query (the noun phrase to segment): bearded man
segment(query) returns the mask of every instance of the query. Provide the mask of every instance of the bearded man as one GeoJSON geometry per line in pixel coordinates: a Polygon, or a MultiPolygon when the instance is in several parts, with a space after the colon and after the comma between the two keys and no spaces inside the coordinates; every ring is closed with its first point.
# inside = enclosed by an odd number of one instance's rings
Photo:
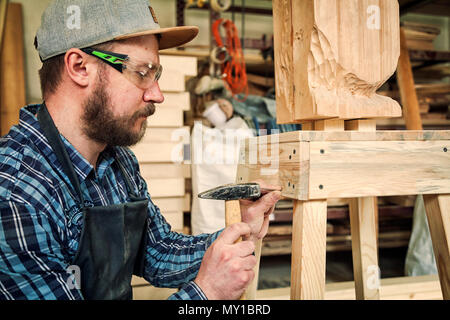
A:
{"type": "Polygon", "coordinates": [[[25,106],[20,112],[20,123],[0,140],[0,299],[132,299],[131,278],[133,274],[143,277],[154,286],[180,288],[170,299],[237,299],[255,275],[252,270],[256,263],[253,239],[264,237],[267,232],[269,214],[280,197],[280,191],[269,193],[257,201],[243,206],[243,221],[215,233],[190,236],[173,232],[148,193],[146,183],[140,174],[138,161],[128,147],[137,143],[144,136],[147,118],[155,112],[155,106],[165,100],[158,84],[163,68],[159,63],[159,50],[179,46],[192,40],[198,33],[198,27],[160,28],[154,11],[147,0],[55,0],[45,10],[34,42],[44,66],[39,72],[44,100],[42,104],[25,106]],[[80,274],[80,280],[74,282],[73,273],[80,274]],[[75,25],[72,14],[78,14],[75,25]],[[245,241],[234,243],[242,236],[245,241]]]}

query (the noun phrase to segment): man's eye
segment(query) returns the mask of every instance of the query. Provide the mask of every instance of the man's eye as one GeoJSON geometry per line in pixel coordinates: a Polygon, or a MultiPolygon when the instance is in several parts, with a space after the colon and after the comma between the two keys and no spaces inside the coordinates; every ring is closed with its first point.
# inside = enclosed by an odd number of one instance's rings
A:
{"type": "Polygon", "coordinates": [[[146,71],[139,71],[137,72],[141,78],[145,78],[147,76],[148,72],[146,71]]]}

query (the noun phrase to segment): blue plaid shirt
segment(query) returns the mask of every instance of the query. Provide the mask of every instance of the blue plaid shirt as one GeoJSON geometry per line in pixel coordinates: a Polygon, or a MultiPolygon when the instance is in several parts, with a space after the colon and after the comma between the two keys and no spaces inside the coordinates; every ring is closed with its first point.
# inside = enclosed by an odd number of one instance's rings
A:
{"type": "MultiPolygon", "coordinates": [[[[18,126],[13,127],[7,136],[0,138],[0,299],[83,299],[81,291],[74,286],[70,265],[78,248],[83,221],[81,211],[69,186],[70,182],[43,134],[35,115],[42,105],[30,105],[20,110],[20,121],[18,126]]],[[[100,154],[97,170],[63,137],[62,137],[79,179],[85,201],[87,206],[102,206],[130,201],[125,182],[121,177],[116,166],[112,166],[116,158],[120,160],[134,185],[135,191],[149,199],[148,214],[148,246],[146,250],[145,273],[144,278],[151,284],[157,287],[181,288],[178,292],[172,295],[169,299],[207,299],[193,280],[197,274],[205,251],[217,237],[218,233],[189,236],[172,232],[171,228],[152,201],[148,192],[146,183],[139,173],[139,166],[135,156],[128,148],[110,147],[100,154]]]]}

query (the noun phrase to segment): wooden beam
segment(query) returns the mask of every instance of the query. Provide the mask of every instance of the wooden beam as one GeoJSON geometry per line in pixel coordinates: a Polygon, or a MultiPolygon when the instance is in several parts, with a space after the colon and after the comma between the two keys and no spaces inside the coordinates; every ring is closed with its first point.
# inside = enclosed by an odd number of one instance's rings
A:
{"type": "Polygon", "coordinates": [[[3,34],[6,18],[7,8],[8,4],[8,0],[0,0],[0,50],[1,50],[3,42],[3,34]]]}
{"type": "MultiPolygon", "coordinates": [[[[308,199],[337,198],[398,195],[450,193],[450,163],[449,140],[442,141],[370,141],[362,142],[358,141],[342,142],[310,142],[309,171],[309,190],[308,199]]],[[[299,180],[303,179],[299,173],[299,180]]]]}
{"type": "Polygon", "coordinates": [[[274,61],[276,71],[276,87],[275,85],[277,101],[277,123],[289,123],[294,117],[294,92],[292,84],[294,81],[294,71],[293,56],[291,40],[293,36],[292,31],[292,14],[291,10],[292,0],[280,0],[278,1],[273,1],[273,12],[274,34],[274,48],[275,52],[274,61]]]}
{"type": "Polygon", "coordinates": [[[424,195],[424,199],[427,217],[431,235],[435,257],[441,285],[444,300],[450,300],[450,194],[446,195],[424,195]]]}
{"type": "Polygon", "coordinates": [[[288,198],[303,200],[358,197],[450,193],[450,163],[449,140],[401,140],[415,137],[424,139],[446,137],[445,131],[419,135],[409,131],[396,133],[392,136],[399,139],[389,140],[390,134],[381,132],[348,132],[333,132],[336,136],[318,135],[322,132],[298,132],[296,138],[317,138],[317,141],[283,142],[276,146],[279,152],[265,158],[266,162],[262,162],[258,149],[264,146],[263,150],[270,150],[272,145],[259,144],[259,140],[247,140],[247,146],[253,145],[253,150],[249,147],[245,150],[244,161],[240,167],[240,178],[247,179],[246,175],[279,184],[283,187],[282,195],[288,198]],[[347,141],[338,141],[341,133],[353,138],[347,141]],[[374,138],[369,141],[359,141],[359,135],[374,138]],[[329,137],[336,139],[336,141],[319,141],[329,137]],[[302,133],[311,134],[303,137],[302,133]]]}
{"type": "MultiPolygon", "coordinates": [[[[351,199],[349,203],[350,223],[351,228],[352,248],[353,267],[356,295],[357,300],[380,299],[379,284],[380,271],[378,264],[378,197],[362,197],[351,199]]],[[[345,130],[357,131],[376,132],[376,121],[372,119],[360,119],[345,122],[345,130]]]]}
{"type": "Polygon", "coordinates": [[[327,200],[317,200],[315,201],[294,201],[292,240],[291,284],[291,299],[296,300],[318,300],[324,298],[325,290],[326,258],[326,235],[327,213],[327,200]]]}
{"type": "Polygon", "coordinates": [[[25,85],[24,62],[23,23],[22,25],[22,5],[19,3],[9,3],[7,11],[6,22],[4,30],[3,45],[0,52],[0,106],[1,122],[0,126],[1,130],[0,136],[7,134],[12,126],[18,124],[19,120],[19,112],[20,108],[24,107],[26,103],[25,85]]]}
{"type": "MultiPolygon", "coordinates": [[[[275,141],[279,143],[302,142],[349,141],[347,142],[356,141],[425,141],[446,140],[450,140],[450,130],[410,130],[406,131],[398,130],[388,130],[372,132],[368,131],[364,132],[350,131],[333,132],[325,131],[295,131],[283,133],[276,135],[272,135],[268,142],[275,141]]],[[[267,139],[265,140],[261,137],[248,138],[249,144],[267,144],[267,139]]]]}
{"type": "Polygon", "coordinates": [[[400,93],[403,110],[403,116],[405,120],[407,130],[423,130],[420,114],[419,104],[415,88],[408,48],[406,42],[406,37],[403,27],[400,30],[400,55],[397,68],[397,81],[400,93]]]}
{"type": "Polygon", "coordinates": [[[377,223],[376,219],[377,213],[377,197],[364,197],[351,199],[349,206],[352,243],[353,268],[356,293],[356,299],[361,300],[376,300],[380,298],[380,287],[379,283],[380,273],[378,262],[377,237],[377,223]]]}
{"type": "Polygon", "coordinates": [[[350,131],[357,131],[362,132],[360,131],[367,132],[375,132],[376,130],[376,120],[372,119],[359,119],[357,120],[353,120],[345,121],[345,130],[350,131]]]}

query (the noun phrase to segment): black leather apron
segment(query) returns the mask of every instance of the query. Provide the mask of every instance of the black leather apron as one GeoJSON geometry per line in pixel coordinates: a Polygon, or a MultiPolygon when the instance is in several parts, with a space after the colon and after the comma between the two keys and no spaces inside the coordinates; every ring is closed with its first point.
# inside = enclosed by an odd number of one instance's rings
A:
{"type": "Polygon", "coordinates": [[[131,279],[132,275],[142,276],[144,271],[144,260],[145,256],[148,203],[148,199],[140,197],[133,193],[133,186],[124,171],[123,165],[116,159],[117,164],[126,182],[131,202],[127,203],[93,207],[86,207],[81,190],[79,181],[60,135],[44,103],[37,115],[41,127],[52,148],[63,167],[65,173],[69,178],[81,205],[83,216],[83,226],[77,253],[72,264],[80,267],[81,273],[81,291],[85,299],[91,300],[132,299],[131,279]]]}

